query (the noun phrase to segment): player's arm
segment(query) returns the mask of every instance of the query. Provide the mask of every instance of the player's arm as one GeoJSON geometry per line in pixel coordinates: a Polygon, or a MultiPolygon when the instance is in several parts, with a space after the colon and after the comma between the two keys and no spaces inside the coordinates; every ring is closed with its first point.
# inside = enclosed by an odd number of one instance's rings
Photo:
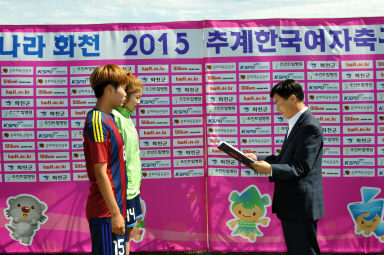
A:
{"type": "Polygon", "coordinates": [[[95,177],[97,181],[99,189],[106,203],[111,214],[111,222],[112,232],[118,235],[122,235],[125,234],[125,222],[123,217],[120,212],[119,208],[116,202],[110,181],[107,174],[107,163],[94,163],[94,169],[95,177]]]}

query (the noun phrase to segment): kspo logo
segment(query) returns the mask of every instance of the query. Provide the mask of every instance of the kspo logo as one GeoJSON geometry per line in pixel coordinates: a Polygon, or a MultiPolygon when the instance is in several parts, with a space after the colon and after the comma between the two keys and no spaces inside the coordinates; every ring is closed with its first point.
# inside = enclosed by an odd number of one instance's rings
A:
{"type": "Polygon", "coordinates": [[[362,165],[363,161],[364,160],[361,159],[357,160],[346,160],[344,163],[345,166],[358,166],[362,165]]]}
{"type": "Polygon", "coordinates": [[[190,108],[182,109],[175,109],[173,110],[173,114],[183,115],[185,114],[189,114],[191,112],[192,108],[188,107],[190,108]]]}

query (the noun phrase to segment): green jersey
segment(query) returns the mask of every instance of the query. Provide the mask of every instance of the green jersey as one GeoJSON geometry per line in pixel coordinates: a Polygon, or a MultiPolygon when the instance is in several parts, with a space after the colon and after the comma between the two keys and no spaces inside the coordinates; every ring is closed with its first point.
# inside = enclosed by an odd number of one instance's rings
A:
{"type": "Polygon", "coordinates": [[[131,113],[129,110],[122,107],[117,107],[112,110],[113,115],[116,123],[122,135],[124,143],[124,147],[126,162],[126,168],[128,180],[127,189],[127,200],[130,200],[136,197],[140,193],[141,177],[141,163],[140,156],[139,141],[137,131],[130,117],[131,113]]]}

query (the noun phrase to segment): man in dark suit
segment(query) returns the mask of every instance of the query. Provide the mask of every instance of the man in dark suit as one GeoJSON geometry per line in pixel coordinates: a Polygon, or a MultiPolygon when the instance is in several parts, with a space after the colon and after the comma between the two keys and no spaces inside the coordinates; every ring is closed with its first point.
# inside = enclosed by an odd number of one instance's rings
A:
{"type": "Polygon", "coordinates": [[[274,190],[272,210],[281,221],[283,231],[286,245],[288,250],[288,254],[297,255],[303,255],[320,254],[320,251],[317,240],[317,222],[324,214],[323,190],[322,181],[322,167],[323,135],[321,125],[304,104],[304,93],[299,83],[294,80],[289,79],[276,84],[270,92],[270,97],[273,98],[278,110],[285,119],[288,119],[289,127],[288,131],[280,152],[278,156],[273,155],[265,157],[257,157],[253,154],[246,154],[250,157],[257,161],[251,165],[256,171],[262,174],[269,174],[271,182],[274,182],[274,190]]]}

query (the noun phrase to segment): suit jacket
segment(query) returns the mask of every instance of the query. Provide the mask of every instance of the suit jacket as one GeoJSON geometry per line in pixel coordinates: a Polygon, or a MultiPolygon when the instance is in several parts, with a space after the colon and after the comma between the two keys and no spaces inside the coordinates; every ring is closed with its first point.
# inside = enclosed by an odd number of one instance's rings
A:
{"type": "Polygon", "coordinates": [[[290,134],[283,144],[279,155],[274,155],[266,157],[258,157],[258,160],[264,160],[272,165],[272,176],[269,180],[275,184],[272,207],[272,212],[277,214],[279,219],[289,221],[300,221],[317,220],[324,215],[323,189],[322,182],[322,173],[323,135],[322,129],[320,124],[310,111],[306,110],[299,118],[292,129],[290,134]]]}

